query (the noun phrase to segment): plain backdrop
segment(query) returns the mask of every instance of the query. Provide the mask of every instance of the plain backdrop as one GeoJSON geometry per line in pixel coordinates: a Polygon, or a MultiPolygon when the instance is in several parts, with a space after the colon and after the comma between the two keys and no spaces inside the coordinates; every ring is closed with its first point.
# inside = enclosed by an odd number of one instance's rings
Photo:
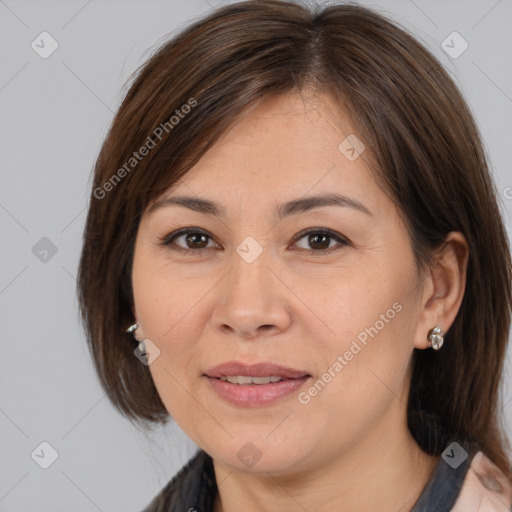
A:
{"type": "MultiPolygon", "coordinates": [[[[195,452],[196,447],[174,423],[149,435],[137,430],[111,407],[98,383],[78,319],[75,282],[93,165],[102,141],[124,93],[123,86],[130,75],[165,38],[222,3],[212,0],[162,1],[34,1],[0,0],[0,162],[0,225],[1,229],[0,314],[2,339],[0,423],[0,512],[95,512],[139,512],[195,452]],[[57,49],[45,59],[40,55],[57,45],[57,49]]],[[[409,30],[437,56],[459,85],[479,124],[499,191],[509,234],[512,208],[512,184],[510,138],[512,131],[511,0],[435,1],[400,1],[361,2],[391,16],[409,30]],[[460,51],[467,41],[468,48],[456,59],[443,50],[443,41],[455,31],[460,35],[451,46],[460,51]]],[[[503,402],[507,432],[512,431],[512,387],[510,379],[510,350],[503,387],[503,402]]]]}

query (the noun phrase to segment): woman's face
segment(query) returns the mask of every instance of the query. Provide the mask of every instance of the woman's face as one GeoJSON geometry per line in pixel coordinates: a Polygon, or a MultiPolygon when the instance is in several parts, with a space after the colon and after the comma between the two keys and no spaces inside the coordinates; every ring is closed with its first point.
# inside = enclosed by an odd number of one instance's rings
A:
{"type": "MultiPolygon", "coordinates": [[[[217,461],[240,470],[279,474],[321,465],[365,444],[369,449],[384,441],[390,445],[404,437],[410,360],[420,332],[428,334],[421,315],[424,298],[407,230],[394,205],[368,172],[353,138],[343,142],[351,132],[344,116],[333,122],[336,108],[325,95],[305,98],[291,94],[265,100],[252,110],[220,140],[182,180],[159,199],[182,197],[218,203],[219,214],[167,202],[143,214],[136,242],[132,276],[137,320],[150,352],[161,351],[149,366],[156,388],[170,415],[190,438],[217,461]],[[217,365],[233,361],[248,365],[264,362],[298,370],[306,378],[267,384],[233,384],[208,376],[217,365]],[[315,205],[312,196],[343,195],[338,204],[315,205]],[[173,233],[186,227],[190,232],[171,238],[173,233]]],[[[250,370],[230,371],[245,376],[250,370]]]]}

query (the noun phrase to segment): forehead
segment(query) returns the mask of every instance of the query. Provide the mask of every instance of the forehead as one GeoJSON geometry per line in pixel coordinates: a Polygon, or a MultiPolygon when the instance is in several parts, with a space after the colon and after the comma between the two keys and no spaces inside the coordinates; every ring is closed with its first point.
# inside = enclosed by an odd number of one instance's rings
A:
{"type": "Polygon", "coordinates": [[[355,134],[348,117],[329,95],[307,92],[299,94],[297,92],[265,98],[245,112],[237,122],[224,133],[194,167],[189,170],[186,175],[159,198],[185,193],[216,197],[220,201],[226,204],[234,200],[239,204],[261,202],[262,198],[271,197],[278,203],[310,193],[324,193],[337,192],[352,196],[371,203],[380,200],[376,195],[382,193],[367,167],[361,136],[355,134]],[[355,141],[361,142],[351,154],[346,152],[355,141]]]}

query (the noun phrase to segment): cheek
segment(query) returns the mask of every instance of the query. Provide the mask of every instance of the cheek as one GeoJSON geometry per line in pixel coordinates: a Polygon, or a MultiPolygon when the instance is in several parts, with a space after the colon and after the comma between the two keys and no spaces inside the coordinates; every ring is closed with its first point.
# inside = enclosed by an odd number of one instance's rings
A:
{"type": "MultiPolygon", "coordinates": [[[[330,425],[336,431],[341,424],[348,439],[355,439],[383,417],[393,404],[400,409],[402,403],[406,404],[406,395],[408,387],[408,369],[413,346],[411,338],[404,334],[408,323],[406,307],[400,302],[391,300],[397,296],[391,294],[390,298],[382,297],[372,300],[354,297],[350,307],[346,307],[343,314],[338,316],[334,328],[337,334],[334,341],[325,342],[321,358],[324,363],[315,379],[300,398],[306,412],[308,408],[320,424],[330,425]]],[[[311,360],[319,360],[319,352],[313,350],[310,355],[311,360]]]]}
{"type": "Polygon", "coordinates": [[[143,327],[145,337],[152,339],[156,342],[160,342],[164,339],[181,339],[175,335],[186,323],[187,317],[194,308],[200,297],[207,291],[206,283],[182,278],[173,274],[168,265],[159,263],[144,248],[135,252],[132,274],[133,291],[136,311],[143,327]]]}
{"type": "Polygon", "coordinates": [[[156,266],[154,260],[141,251],[135,255],[132,276],[136,309],[142,325],[144,338],[149,339],[159,349],[159,355],[149,366],[150,373],[161,398],[169,413],[184,422],[181,415],[190,413],[190,395],[183,390],[188,388],[192,392],[201,367],[198,360],[200,355],[199,342],[204,324],[206,320],[199,300],[211,289],[211,284],[202,279],[188,279],[172,274],[168,265],[156,266]]]}
{"type": "Polygon", "coordinates": [[[324,302],[327,320],[331,325],[337,339],[349,342],[357,340],[362,347],[369,346],[372,339],[381,340],[389,335],[403,319],[403,299],[404,295],[400,281],[396,282],[389,269],[378,269],[371,271],[367,268],[363,269],[357,269],[351,268],[351,272],[337,280],[336,284],[332,285],[329,300],[324,302]]]}
{"type": "Polygon", "coordinates": [[[201,416],[201,410],[193,398],[200,366],[198,360],[198,342],[201,336],[201,321],[198,317],[201,310],[198,300],[205,294],[208,288],[204,282],[188,281],[171,276],[169,270],[164,268],[156,269],[152,263],[141,258],[134,261],[133,273],[134,293],[136,308],[143,326],[144,337],[149,339],[158,347],[159,355],[149,366],[150,373],[161,400],[171,417],[197,442],[193,435],[194,429],[194,419],[201,416]]]}
{"type": "Polygon", "coordinates": [[[407,384],[406,379],[409,361],[414,347],[413,342],[419,311],[416,293],[411,293],[416,277],[412,265],[407,275],[403,274],[403,269],[382,273],[363,280],[360,275],[354,275],[353,280],[339,285],[333,294],[336,307],[330,308],[327,320],[335,334],[324,338],[324,371],[336,375],[329,386],[334,394],[341,396],[345,404],[353,403],[362,398],[372,404],[377,396],[389,395],[390,389],[398,393],[407,384]]]}

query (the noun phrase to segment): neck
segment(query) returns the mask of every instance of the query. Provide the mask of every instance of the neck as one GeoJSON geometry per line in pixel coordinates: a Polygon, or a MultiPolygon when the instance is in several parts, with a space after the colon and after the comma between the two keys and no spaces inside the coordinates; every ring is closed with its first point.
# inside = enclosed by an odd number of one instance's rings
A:
{"type": "Polygon", "coordinates": [[[421,494],[440,458],[425,454],[416,443],[408,431],[406,422],[402,420],[402,435],[396,435],[397,430],[390,429],[390,425],[383,423],[369,436],[341,454],[334,452],[329,460],[316,461],[307,472],[295,473],[291,471],[286,475],[275,476],[269,473],[256,475],[240,472],[214,460],[215,475],[219,490],[215,501],[214,512],[235,512],[242,510],[249,512],[281,512],[285,510],[321,510],[327,512],[359,512],[363,510],[378,510],[382,512],[410,512],[421,494]]]}

